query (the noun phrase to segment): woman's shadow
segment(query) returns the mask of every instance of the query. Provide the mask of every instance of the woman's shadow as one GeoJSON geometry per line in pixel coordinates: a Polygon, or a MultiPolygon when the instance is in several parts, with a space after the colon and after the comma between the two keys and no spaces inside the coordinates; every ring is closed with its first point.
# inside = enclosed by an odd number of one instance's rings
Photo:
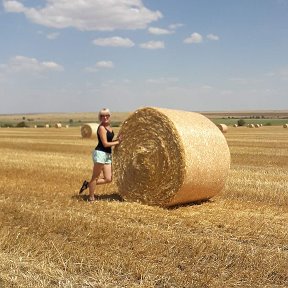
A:
{"type": "MultiPolygon", "coordinates": [[[[124,202],[124,200],[119,194],[115,193],[110,193],[112,194],[95,195],[94,196],[96,201],[106,201],[111,202],[113,201],[124,202]]],[[[73,195],[72,198],[79,201],[83,201],[87,202],[89,197],[89,195],[76,194],[78,195],[73,195]]]]}

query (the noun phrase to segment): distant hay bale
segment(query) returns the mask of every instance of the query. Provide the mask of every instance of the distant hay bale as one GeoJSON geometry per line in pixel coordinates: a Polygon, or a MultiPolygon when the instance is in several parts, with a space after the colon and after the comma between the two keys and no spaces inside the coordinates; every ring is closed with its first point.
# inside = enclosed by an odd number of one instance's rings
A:
{"type": "Polygon", "coordinates": [[[55,126],[55,128],[61,128],[62,126],[62,124],[60,123],[56,123],[55,126]]]}
{"type": "Polygon", "coordinates": [[[37,125],[34,125],[34,128],[37,128],[37,125]]]}
{"type": "Polygon", "coordinates": [[[87,123],[82,126],[81,127],[81,136],[84,138],[95,138],[97,133],[97,131],[99,124],[97,123],[87,123]]]}
{"type": "Polygon", "coordinates": [[[227,125],[223,124],[218,124],[217,126],[220,130],[222,133],[226,133],[228,129],[227,125]]]}
{"type": "Polygon", "coordinates": [[[251,128],[255,128],[255,125],[253,124],[248,124],[248,127],[251,128]]]}
{"type": "Polygon", "coordinates": [[[233,127],[238,127],[238,125],[236,124],[234,124],[233,127]]]}
{"type": "Polygon", "coordinates": [[[288,128],[288,124],[284,124],[283,127],[284,128],[288,128]]]}
{"type": "Polygon", "coordinates": [[[51,125],[47,124],[46,123],[45,128],[49,128],[50,126],[51,125]]]}
{"type": "Polygon", "coordinates": [[[65,128],[69,128],[69,125],[65,125],[65,128]]]}
{"type": "Polygon", "coordinates": [[[263,127],[263,124],[261,122],[260,127],[263,127]]]}
{"type": "Polygon", "coordinates": [[[255,128],[260,128],[261,127],[260,124],[255,124],[255,128]]]}
{"type": "Polygon", "coordinates": [[[230,154],[226,139],[213,122],[201,114],[191,112],[148,107],[140,109],[129,116],[120,129],[119,134],[123,135],[123,141],[113,151],[113,166],[115,178],[119,193],[125,200],[140,202],[145,204],[163,206],[172,206],[178,204],[208,199],[214,196],[223,188],[228,175],[230,164],[230,154]]]}

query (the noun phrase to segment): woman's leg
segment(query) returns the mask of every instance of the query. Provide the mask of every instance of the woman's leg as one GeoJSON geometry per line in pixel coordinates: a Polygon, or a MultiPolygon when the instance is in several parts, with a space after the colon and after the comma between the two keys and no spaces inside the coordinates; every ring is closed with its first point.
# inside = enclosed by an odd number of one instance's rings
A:
{"type": "Polygon", "coordinates": [[[109,183],[112,181],[112,168],[111,164],[105,164],[103,167],[103,176],[105,177],[101,178],[98,178],[96,181],[96,185],[104,184],[109,183]]]}
{"type": "Polygon", "coordinates": [[[94,200],[94,193],[97,181],[103,169],[104,164],[96,163],[95,162],[93,169],[93,173],[91,179],[89,183],[89,200],[94,200]]]}

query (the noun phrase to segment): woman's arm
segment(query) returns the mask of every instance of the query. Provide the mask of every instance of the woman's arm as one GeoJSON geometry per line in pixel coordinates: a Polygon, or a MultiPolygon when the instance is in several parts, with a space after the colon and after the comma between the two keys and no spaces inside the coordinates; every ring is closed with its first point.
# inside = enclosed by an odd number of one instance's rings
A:
{"type": "Polygon", "coordinates": [[[104,126],[100,126],[98,131],[99,135],[104,147],[110,147],[115,146],[120,144],[122,137],[120,137],[117,139],[111,142],[109,142],[107,141],[106,132],[106,128],[105,130],[104,126]]]}

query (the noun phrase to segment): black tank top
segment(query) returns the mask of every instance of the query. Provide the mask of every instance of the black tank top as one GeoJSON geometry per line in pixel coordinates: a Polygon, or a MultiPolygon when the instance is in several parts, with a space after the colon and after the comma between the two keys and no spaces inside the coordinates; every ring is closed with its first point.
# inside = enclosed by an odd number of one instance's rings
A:
{"type": "MultiPolygon", "coordinates": [[[[102,152],[110,153],[112,152],[111,147],[104,147],[104,146],[101,140],[99,133],[99,127],[101,126],[100,124],[97,130],[98,144],[95,148],[95,150],[104,151],[102,152]]],[[[112,142],[114,137],[114,132],[109,131],[106,127],[104,127],[106,131],[106,136],[107,142],[112,142]]]]}

